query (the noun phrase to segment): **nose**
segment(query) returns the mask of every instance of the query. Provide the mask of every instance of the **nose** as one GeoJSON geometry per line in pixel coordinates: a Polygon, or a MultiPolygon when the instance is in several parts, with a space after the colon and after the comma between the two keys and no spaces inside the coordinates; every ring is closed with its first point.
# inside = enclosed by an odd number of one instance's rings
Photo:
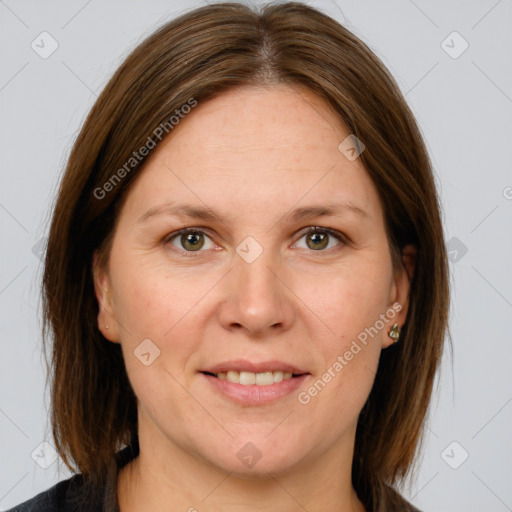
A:
{"type": "Polygon", "coordinates": [[[285,278],[280,266],[274,257],[264,251],[256,261],[248,263],[241,258],[235,260],[234,267],[226,277],[224,285],[224,298],[218,310],[219,320],[224,328],[231,331],[237,330],[245,330],[252,336],[264,337],[265,335],[274,336],[279,332],[289,329],[293,322],[295,313],[293,305],[294,301],[293,293],[286,284],[285,278]]]}

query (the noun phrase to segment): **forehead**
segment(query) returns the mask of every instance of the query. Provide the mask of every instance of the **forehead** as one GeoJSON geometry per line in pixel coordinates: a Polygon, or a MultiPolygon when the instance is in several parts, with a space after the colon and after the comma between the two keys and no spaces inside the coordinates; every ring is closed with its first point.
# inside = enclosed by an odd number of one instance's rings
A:
{"type": "Polygon", "coordinates": [[[337,148],[341,137],[345,138],[349,133],[341,119],[325,101],[310,91],[301,87],[280,85],[273,87],[263,87],[247,86],[227,91],[197,106],[173,131],[169,141],[171,147],[188,151],[198,145],[209,150],[213,153],[232,152],[257,152],[259,148],[267,153],[271,151],[277,154],[292,147],[294,152],[299,148],[337,148]]]}
{"type": "Polygon", "coordinates": [[[283,208],[324,202],[349,201],[365,205],[370,212],[379,207],[376,190],[360,159],[350,161],[338,147],[350,133],[338,114],[323,100],[312,92],[302,88],[285,86],[263,88],[250,86],[228,91],[198,105],[189,115],[185,116],[162,143],[149,156],[143,171],[130,193],[133,206],[148,207],[187,196],[187,200],[214,208],[224,202],[241,212],[263,213],[268,207],[281,204],[283,208]]]}

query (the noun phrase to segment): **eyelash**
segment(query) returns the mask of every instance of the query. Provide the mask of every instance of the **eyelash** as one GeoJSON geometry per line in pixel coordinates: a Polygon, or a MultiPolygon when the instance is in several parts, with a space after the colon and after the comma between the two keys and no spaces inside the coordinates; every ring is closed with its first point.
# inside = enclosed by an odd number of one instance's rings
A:
{"type": "MultiPolygon", "coordinates": [[[[301,233],[301,235],[297,241],[309,234],[316,232],[325,233],[335,238],[344,245],[351,241],[341,232],[328,228],[317,226],[311,226],[301,233]]],[[[199,227],[197,228],[185,228],[175,232],[165,238],[163,242],[165,245],[169,245],[172,240],[184,234],[202,234],[211,238],[211,235],[209,231],[199,227]]],[[[171,245],[172,249],[171,250],[179,253],[185,257],[198,257],[203,251],[187,251],[178,249],[171,245]]],[[[334,250],[339,250],[342,248],[338,246],[329,250],[323,250],[317,251],[311,250],[311,252],[325,253],[334,250]]]]}

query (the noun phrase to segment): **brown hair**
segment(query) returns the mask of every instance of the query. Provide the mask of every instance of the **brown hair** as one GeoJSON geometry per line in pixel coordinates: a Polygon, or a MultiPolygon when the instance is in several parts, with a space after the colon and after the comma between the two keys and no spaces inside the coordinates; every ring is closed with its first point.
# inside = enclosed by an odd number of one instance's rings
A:
{"type": "Polygon", "coordinates": [[[72,149],[54,208],[43,275],[43,327],[44,349],[52,338],[51,413],[52,432],[58,452],[69,469],[80,471],[89,482],[101,482],[118,449],[137,440],[137,401],[128,379],[119,344],[108,342],[97,328],[98,304],[94,293],[91,264],[93,252],[99,248],[103,265],[107,260],[118,211],[134,179],[142,170],[145,159],[130,160],[140,147],[161,142],[155,129],[164,125],[172,137],[171,117],[192,99],[199,103],[221,92],[243,85],[271,86],[277,84],[308,88],[323,98],[367,149],[359,156],[377,188],[383,208],[395,268],[401,264],[400,249],[411,242],[418,248],[416,266],[411,285],[409,310],[399,343],[382,352],[374,386],[358,420],[352,474],[353,485],[367,510],[399,510],[407,504],[391,486],[410,475],[424,434],[425,420],[448,326],[449,278],[439,201],[427,151],[416,123],[394,79],[373,52],[351,32],[326,15],[299,2],[264,5],[257,11],[239,3],[220,3],[195,9],[162,26],[127,57],[104,89],[89,114],[72,149]],[[125,171],[114,186],[103,187],[122,167],[125,171]]]}

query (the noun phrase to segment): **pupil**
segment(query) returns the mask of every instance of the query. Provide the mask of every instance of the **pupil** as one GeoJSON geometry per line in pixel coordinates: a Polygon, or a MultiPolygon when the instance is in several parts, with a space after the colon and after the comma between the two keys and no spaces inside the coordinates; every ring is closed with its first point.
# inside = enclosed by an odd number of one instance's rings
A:
{"type": "Polygon", "coordinates": [[[201,248],[203,244],[201,243],[198,248],[193,246],[198,243],[198,241],[200,234],[189,233],[181,236],[185,238],[185,240],[183,246],[188,249],[195,250],[199,249],[201,248]]]}

